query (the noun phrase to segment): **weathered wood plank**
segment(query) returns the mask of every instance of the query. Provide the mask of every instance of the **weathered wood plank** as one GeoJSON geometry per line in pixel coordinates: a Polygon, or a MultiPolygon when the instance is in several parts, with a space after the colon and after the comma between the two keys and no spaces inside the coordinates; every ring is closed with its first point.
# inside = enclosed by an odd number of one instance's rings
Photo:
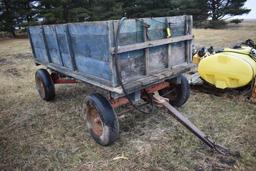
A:
{"type": "MultiPolygon", "coordinates": [[[[111,58],[110,64],[110,68],[111,68],[113,74],[112,76],[112,80],[113,86],[117,86],[115,85],[119,84],[117,80],[116,66],[115,62],[118,62],[113,58],[115,58],[114,51],[113,52],[111,58]]],[[[112,46],[115,47],[116,45],[116,40],[118,25],[118,21],[113,21],[112,24],[111,32],[112,36],[110,39],[112,39],[109,41],[112,41],[112,46]]]]}
{"type": "Polygon", "coordinates": [[[60,47],[60,42],[57,34],[56,27],[53,27],[55,36],[56,38],[58,49],[59,54],[60,56],[60,60],[63,67],[64,65],[63,56],[62,55],[60,47]]]}
{"type": "MultiPolygon", "coordinates": [[[[180,42],[188,40],[192,40],[193,39],[193,35],[184,35],[186,36],[181,36],[172,38],[168,38],[159,40],[149,41],[141,43],[133,44],[134,45],[119,46],[118,51],[118,53],[122,53],[131,51],[143,49],[163,45],[174,43],[180,42]]],[[[113,55],[114,51],[114,48],[111,48],[111,52],[113,55]]]]}
{"type": "MultiPolygon", "coordinates": [[[[168,52],[167,50],[168,54],[168,59],[167,63],[168,61],[167,67],[170,69],[172,65],[171,63],[172,59],[171,60],[172,56],[172,52],[171,54],[172,49],[171,51],[172,47],[171,44],[168,44],[168,52]]],[[[165,19],[167,20],[168,25],[169,25],[170,21],[171,23],[170,18],[165,19]]]]}
{"type": "Polygon", "coordinates": [[[183,73],[189,70],[194,65],[192,64],[187,64],[183,65],[175,66],[172,70],[166,69],[160,72],[139,78],[135,80],[125,84],[125,87],[128,92],[131,92],[137,89],[141,89],[151,85],[154,84],[161,82],[167,79],[173,78],[180,74],[181,73],[183,73]]]}
{"type": "Polygon", "coordinates": [[[108,91],[113,92],[120,94],[124,93],[123,92],[121,88],[122,87],[112,87],[110,83],[109,83],[105,80],[102,79],[100,82],[99,79],[95,80],[94,81],[95,77],[87,75],[81,75],[81,73],[76,72],[72,72],[72,70],[62,66],[51,63],[52,64],[46,63],[44,63],[40,61],[36,60],[35,59],[35,63],[46,66],[48,68],[52,70],[56,71],[65,75],[76,79],[81,81],[98,87],[108,91]]]}
{"type": "MultiPolygon", "coordinates": [[[[191,60],[192,56],[192,42],[193,41],[190,40],[186,41],[185,48],[186,62],[188,62],[188,64],[191,60]]],[[[185,34],[187,35],[191,35],[192,33],[192,16],[186,16],[185,19],[185,34]]]]}
{"type": "Polygon", "coordinates": [[[31,33],[30,32],[30,28],[28,28],[28,31],[27,31],[30,43],[33,55],[34,58],[36,58],[35,48],[33,43],[32,40],[31,33]]]}
{"type": "Polygon", "coordinates": [[[68,43],[70,54],[70,55],[72,66],[73,71],[76,71],[77,70],[77,66],[75,61],[74,48],[73,50],[72,40],[69,28],[69,26],[67,23],[66,27],[66,31],[67,35],[68,43]]]}
{"type": "MultiPolygon", "coordinates": [[[[192,49],[193,42],[193,39],[188,42],[190,42],[189,49],[189,53],[190,51],[189,55],[189,59],[188,62],[191,63],[192,63],[192,51],[193,47],[192,49]]],[[[188,31],[188,35],[189,34],[193,35],[192,31],[193,25],[193,17],[191,16],[187,16],[189,19],[190,26],[188,31]]]]}
{"type": "MultiPolygon", "coordinates": [[[[145,48],[144,53],[144,58],[145,62],[144,60],[145,64],[145,75],[148,75],[149,71],[149,48],[145,48]]],[[[146,25],[145,27],[143,23],[143,36],[144,42],[147,42],[148,40],[147,33],[148,35],[148,29],[146,25]]],[[[143,21],[144,20],[140,21],[143,22],[143,21]]]]}
{"type": "Polygon", "coordinates": [[[46,51],[47,57],[49,63],[52,63],[52,60],[50,56],[49,49],[46,38],[44,27],[42,25],[41,30],[42,28],[42,34],[43,38],[46,51]]]}

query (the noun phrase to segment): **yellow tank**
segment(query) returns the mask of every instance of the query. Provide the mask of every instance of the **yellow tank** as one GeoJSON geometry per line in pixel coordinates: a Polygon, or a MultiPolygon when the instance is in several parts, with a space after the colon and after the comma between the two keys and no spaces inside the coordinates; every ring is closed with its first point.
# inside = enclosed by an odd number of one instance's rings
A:
{"type": "Polygon", "coordinates": [[[226,48],[223,52],[212,55],[202,59],[201,60],[198,66],[198,71],[200,75],[204,80],[220,89],[231,88],[237,88],[242,87],[246,85],[252,81],[256,74],[256,62],[249,56],[251,48],[244,47],[241,49],[234,49],[226,48]]]}

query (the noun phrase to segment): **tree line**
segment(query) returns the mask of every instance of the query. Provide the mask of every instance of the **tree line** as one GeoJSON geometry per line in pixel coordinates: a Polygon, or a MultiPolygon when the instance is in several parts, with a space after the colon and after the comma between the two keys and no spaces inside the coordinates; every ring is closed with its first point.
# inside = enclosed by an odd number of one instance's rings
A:
{"type": "Polygon", "coordinates": [[[209,27],[213,26],[219,23],[225,23],[224,18],[228,16],[233,16],[245,14],[250,12],[250,9],[246,9],[244,6],[246,0],[0,0],[0,31],[12,33],[15,37],[15,30],[31,25],[76,22],[102,20],[115,19],[119,19],[124,16],[129,18],[150,17],[184,15],[193,15],[196,27],[208,22],[209,27]]]}

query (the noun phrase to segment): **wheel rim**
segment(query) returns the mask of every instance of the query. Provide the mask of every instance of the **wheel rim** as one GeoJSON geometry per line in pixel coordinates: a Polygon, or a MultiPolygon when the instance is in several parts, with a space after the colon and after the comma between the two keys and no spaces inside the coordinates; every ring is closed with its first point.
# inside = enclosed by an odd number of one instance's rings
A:
{"type": "Polygon", "coordinates": [[[86,105],[86,111],[87,121],[89,125],[89,127],[97,136],[101,136],[103,133],[103,123],[97,110],[94,106],[88,103],[86,105]]]}
{"type": "Polygon", "coordinates": [[[37,77],[36,80],[36,88],[39,94],[42,98],[45,98],[45,89],[43,83],[40,78],[37,77]]]}

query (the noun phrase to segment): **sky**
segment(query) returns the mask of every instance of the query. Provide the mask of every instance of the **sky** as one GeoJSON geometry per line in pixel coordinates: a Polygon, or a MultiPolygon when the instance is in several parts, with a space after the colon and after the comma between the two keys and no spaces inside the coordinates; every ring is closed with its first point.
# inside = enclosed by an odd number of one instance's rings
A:
{"type": "Polygon", "coordinates": [[[252,10],[251,11],[249,14],[247,14],[237,17],[233,17],[236,18],[251,19],[256,19],[256,0],[247,0],[246,4],[245,2],[245,7],[252,10]]]}

